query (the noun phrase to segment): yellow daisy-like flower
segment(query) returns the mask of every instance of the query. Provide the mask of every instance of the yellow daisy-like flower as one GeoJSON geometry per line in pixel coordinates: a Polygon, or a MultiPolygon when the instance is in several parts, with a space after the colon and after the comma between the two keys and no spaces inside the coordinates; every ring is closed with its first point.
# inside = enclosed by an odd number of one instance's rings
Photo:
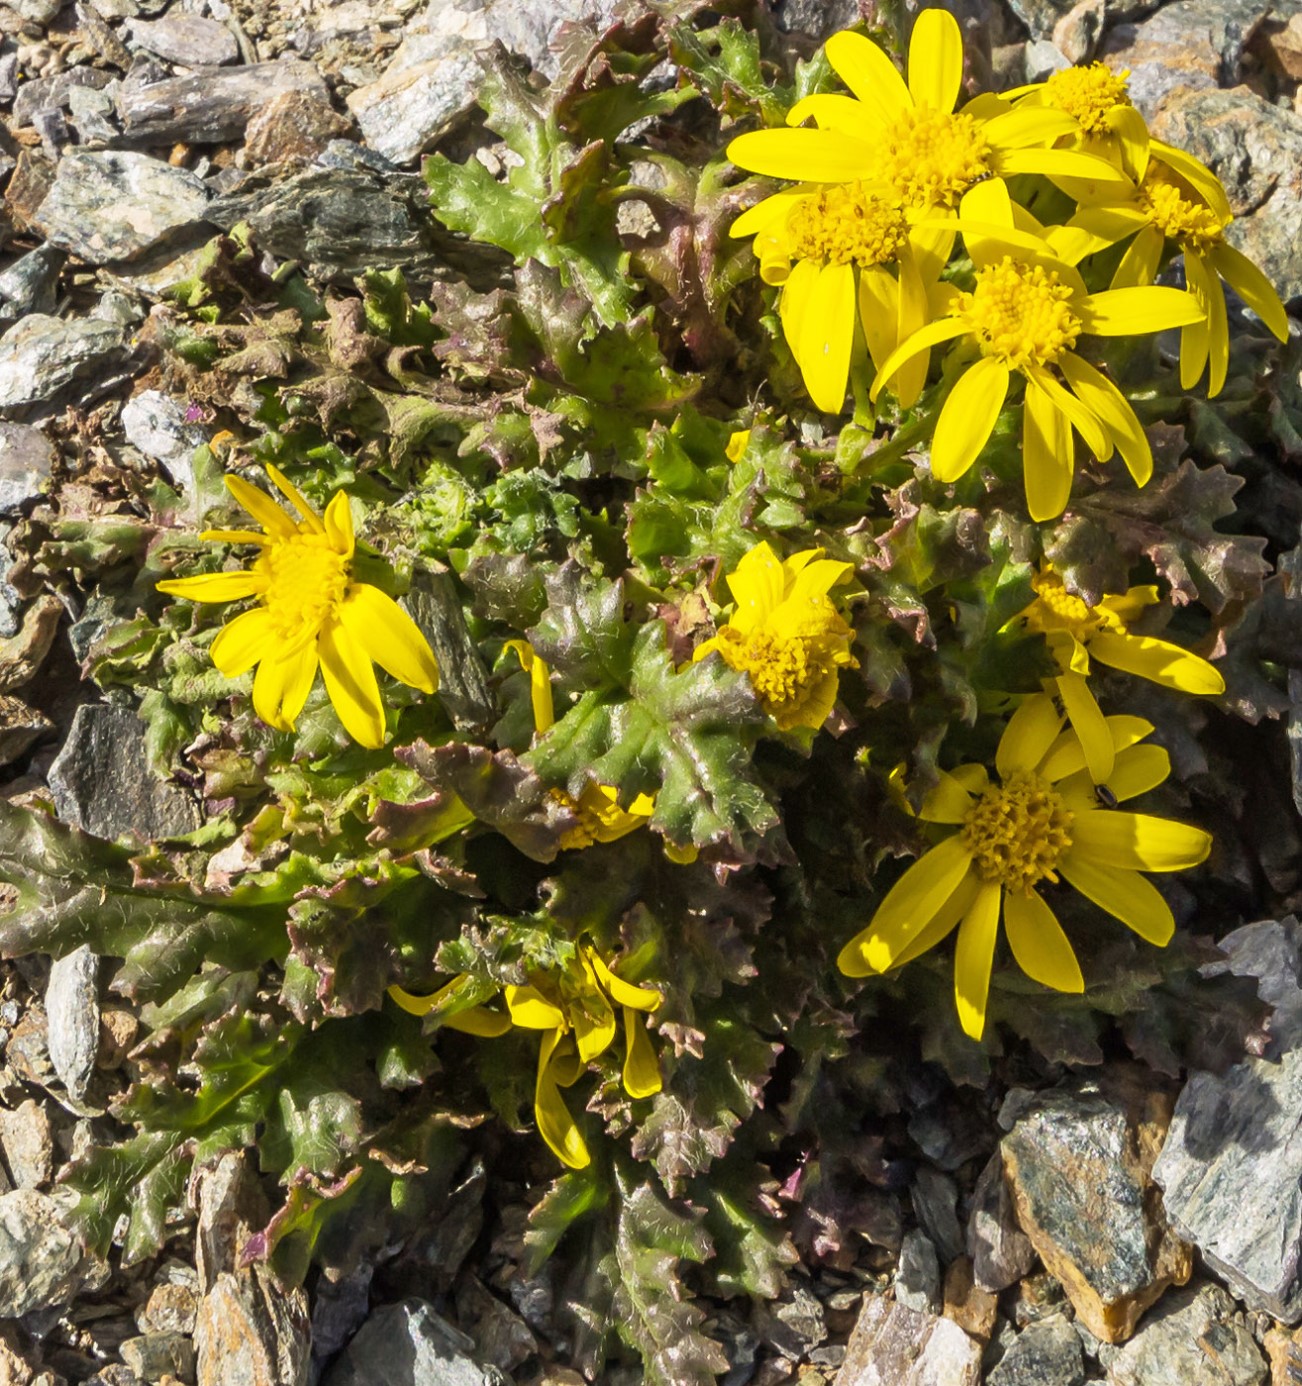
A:
{"type": "Polygon", "coordinates": [[[1083,204],[1067,224],[1068,231],[1083,232],[1082,253],[1134,236],[1114,274],[1114,288],[1152,284],[1168,243],[1174,242],[1183,253],[1187,284],[1204,309],[1203,320],[1185,325],[1180,338],[1180,377],[1182,390],[1193,389],[1210,363],[1209,395],[1217,395],[1225,383],[1229,356],[1228,322],[1222,280],[1230,285],[1281,342],[1288,339],[1288,317],[1278,294],[1263,272],[1225,238],[1233,218],[1224,188],[1211,170],[1190,154],[1154,139],[1149,146],[1152,157],[1138,161],[1135,171],[1138,182],[1083,190],[1083,204]]]}
{"type": "Polygon", "coordinates": [[[413,620],[386,594],[351,577],[355,543],[348,497],[341,491],[332,496],[322,519],[275,466],[267,464],[267,475],[300,515],[297,520],[240,476],[226,476],[227,489],[266,531],[210,530],[201,533],[202,540],[259,546],[261,552],[250,568],[158,582],[158,591],[207,604],[256,597],[259,604],[226,624],[210,646],[213,664],[231,680],[257,666],[252,693],[254,710],[263,721],[279,730],[292,731],[320,667],[329,696],[349,736],[370,749],[384,745],[385,716],[373,662],[404,683],[430,694],[438,687],[438,668],[432,650],[413,620]]]}
{"type": "Polygon", "coordinates": [[[1062,137],[1061,142],[1107,159],[1119,167],[1131,169],[1142,166],[1147,159],[1149,133],[1143,118],[1128,96],[1128,70],[1115,73],[1100,61],[1055,72],[1044,82],[1005,91],[1002,95],[1020,108],[1051,107],[1065,112],[1075,119],[1079,127],[1078,135],[1062,137]]]}
{"type": "MultiPolygon", "coordinates": [[[[869,926],[847,944],[837,960],[841,971],[854,978],[893,969],[934,947],[956,928],[955,997],[961,1026],[972,1039],[982,1038],[990,978],[1001,915],[1013,957],[1028,977],[1061,992],[1083,992],[1083,979],[1072,947],[1039,887],[1062,880],[1152,944],[1165,947],[1175,928],[1170,906],[1141,872],[1171,872],[1199,864],[1210,854],[1211,838],[1205,831],[1171,820],[1102,806],[1095,792],[1079,737],[1067,730],[1051,696],[1037,694],[1025,701],[1010,720],[996,751],[996,780],[980,765],[965,765],[945,775],[924,802],[919,817],[952,830],[908,869],[881,903],[869,926]]],[[[1135,716],[1106,719],[1116,749],[1110,800],[1123,803],[1163,782],[1171,770],[1163,748],[1139,744],[1154,728],[1135,716]]]]}
{"type": "Polygon", "coordinates": [[[850,578],[852,564],[823,559],[821,549],[804,550],[781,562],[763,540],[750,550],[726,580],[737,606],[728,623],[694,650],[693,663],[716,651],[732,669],[746,672],[763,708],[782,730],[822,728],[836,701],[840,669],[859,665],[848,649],[855,635],[827,595],[832,587],[850,578]]]}
{"type": "Polygon", "coordinates": [[[1109,781],[1116,755],[1107,722],[1087,682],[1092,657],[1103,664],[1179,692],[1200,695],[1217,695],[1225,691],[1224,678],[1211,663],[1181,646],[1163,640],[1131,633],[1128,625],[1159,600],[1156,586],[1133,586],[1123,594],[1105,594],[1095,607],[1067,590],[1061,576],[1048,564],[1031,580],[1037,598],[1013,620],[1043,635],[1061,670],[1055,684],[1069,720],[1082,745],[1092,780],[1100,785],[1109,781]]]}
{"type": "Polygon", "coordinates": [[[1080,433],[1099,462],[1119,451],[1135,482],[1142,487],[1152,476],[1152,454],[1145,432],[1127,400],[1107,377],[1072,350],[1081,335],[1124,336],[1201,322],[1204,312],[1194,295],[1167,287],[1130,287],[1090,293],[1076,267],[1055,256],[1053,241],[1037,231],[1024,213],[1016,216],[1005,185],[990,181],[968,195],[959,224],[976,271],[972,290],[951,295],[947,313],[903,342],[884,365],[871,391],[873,398],[913,358],[948,340],[967,337],[978,351],[977,359],[955,382],[941,410],[932,442],[931,469],[938,480],[949,484],[964,475],[984,449],[1007,397],[1013,372],[1024,377],[1023,461],[1029,515],[1036,521],[1055,519],[1066,507],[1074,473],[1073,428],[1080,433]]]}
{"type": "MultiPolygon", "coordinates": [[[[581,1169],[591,1163],[587,1146],[560,1093],[573,1085],[591,1062],[609,1049],[617,1036],[616,1006],[621,1010],[626,1044],[622,1080],[625,1091],[634,1099],[653,1096],[662,1086],[658,1062],[641,1015],[657,1010],[663,999],[654,988],[635,985],[617,976],[592,945],[581,945],[576,965],[556,977],[538,976],[527,985],[502,988],[505,1011],[481,1004],[448,1015],[442,1025],[481,1036],[499,1036],[513,1027],[543,1031],[536,1076],[535,1114],[540,1135],[568,1168],[581,1169]]],[[[430,996],[419,997],[399,987],[389,987],[389,996],[405,1010],[419,1017],[454,998],[470,979],[463,974],[430,996]]]]}

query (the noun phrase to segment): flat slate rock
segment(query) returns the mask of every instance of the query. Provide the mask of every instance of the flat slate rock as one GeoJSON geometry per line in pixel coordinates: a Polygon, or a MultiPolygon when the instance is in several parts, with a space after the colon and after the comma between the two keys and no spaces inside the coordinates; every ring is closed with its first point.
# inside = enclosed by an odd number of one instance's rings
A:
{"type": "Polygon", "coordinates": [[[501,1378],[480,1366],[471,1355],[475,1343],[441,1317],[427,1301],[411,1298],[376,1309],[323,1379],[323,1386],[491,1386],[501,1378]]]}
{"type": "Polygon", "coordinates": [[[1079,1318],[1095,1336],[1108,1343],[1122,1342],[1132,1334],[1141,1314],[1173,1284],[1185,1284],[1192,1270],[1191,1249],[1167,1227],[1151,1178],[1152,1164],[1170,1120],[1171,1100],[1137,1076],[1121,1069],[1109,1075],[1107,1090],[1091,1085],[1032,1094],[1016,1090],[1007,1099],[1000,1120],[1011,1127],[1001,1146],[1019,1223],[1051,1274],[1061,1282],[1079,1318]]]}
{"type": "Polygon", "coordinates": [[[96,265],[132,260],[202,221],[210,194],[200,179],[186,171],[142,153],[112,150],[93,151],[71,150],[60,159],[53,184],[34,217],[34,223],[51,244],[96,265]]]}
{"type": "Polygon", "coordinates": [[[165,61],[190,67],[215,66],[236,62],[239,57],[239,48],[233,33],[217,20],[182,12],[177,9],[156,20],[135,20],[129,24],[128,29],[132,41],[141,48],[165,61]]]}
{"type": "Polygon", "coordinates": [[[50,1058],[56,1073],[72,1099],[78,1103],[86,1096],[98,1053],[100,1026],[98,987],[99,959],[87,945],[52,962],[45,998],[50,1058]]]}
{"type": "Polygon", "coordinates": [[[121,325],[95,318],[63,319],[43,314],[31,314],[17,322],[0,339],[0,411],[18,409],[49,400],[71,382],[94,375],[102,376],[124,359],[125,333],[121,325]]]}
{"type": "Polygon", "coordinates": [[[867,1295],[833,1386],[980,1386],[982,1347],[953,1322],[899,1305],[876,1294],[867,1295]]]}
{"type": "Polygon", "coordinates": [[[1110,1386],[1265,1386],[1267,1362],[1233,1301],[1220,1286],[1206,1284],[1169,1295],[1146,1319],[1135,1337],[1109,1361],[1107,1380],[1110,1386]]]}
{"type": "Polygon", "coordinates": [[[183,140],[190,144],[218,143],[241,136],[250,117],[283,91],[308,89],[328,103],[330,93],[313,64],[299,60],[283,60],[238,67],[208,69],[191,75],[154,81],[123,81],[118,98],[118,110],[126,135],[152,144],[183,140]]]}

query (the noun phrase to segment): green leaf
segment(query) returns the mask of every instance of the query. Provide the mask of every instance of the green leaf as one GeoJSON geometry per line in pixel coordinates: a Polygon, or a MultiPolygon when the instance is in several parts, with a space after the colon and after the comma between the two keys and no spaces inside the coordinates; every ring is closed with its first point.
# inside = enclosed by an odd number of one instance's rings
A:
{"type": "Polygon", "coordinates": [[[527,1275],[535,1276],[554,1251],[564,1235],[576,1222],[606,1207],[610,1197],[610,1190],[604,1171],[595,1163],[581,1170],[571,1171],[557,1178],[529,1212],[529,1226],[524,1238],[527,1255],[527,1275]]]}
{"type": "Polygon", "coordinates": [[[711,1179],[704,1195],[707,1208],[705,1223],[718,1249],[717,1257],[710,1267],[719,1290],[725,1295],[749,1295],[772,1300],[780,1294],[785,1278],[785,1270],[801,1259],[787,1231],[776,1219],[761,1213],[755,1205],[758,1201],[753,1191],[745,1189],[734,1176],[727,1187],[716,1174],[711,1179]]]}

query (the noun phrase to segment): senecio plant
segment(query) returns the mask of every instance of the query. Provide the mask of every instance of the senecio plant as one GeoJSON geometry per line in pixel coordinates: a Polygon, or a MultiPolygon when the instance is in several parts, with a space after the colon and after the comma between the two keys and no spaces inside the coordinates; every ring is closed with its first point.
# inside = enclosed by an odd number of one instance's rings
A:
{"type": "Polygon", "coordinates": [[[1213,976],[1211,934],[1286,885],[1279,825],[1242,835],[1243,783],[1274,784],[1282,753],[1247,729],[1287,706],[1267,576],[1301,492],[1271,462],[1298,447],[1284,308],[1265,277],[1237,248],[1227,194],[1203,162],[1151,136],[1120,74],[1093,63],[1005,93],[974,91],[956,21],[937,8],[916,16],[901,72],[893,33],[844,32],[794,66],[759,12],[743,22],[686,2],[572,46],[546,95],[490,55],[480,103],[506,157],[425,163],[441,276],[427,302],[382,267],[322,296],[292,268],[268,278],[246,228],[220,239],[154,320],[168,385],[220,430],[195,457],[192,494],[137,478],[128,497],[93,478],[61,512],[39,512],[18,535],[26,580],[84,594],[74,644],[87,678],[140,710],[150,765],[204,802],[204,825],[181,838],[108,844],[62,825],[38,803],[4,809],[10,883],[0,938],[9,955],[94,945],[145,1023],[122,1089],[103,1093],[121,1137],[72,1168],[90,1241],[144,1258],[185,1218],[188,1176],[225,1150],[251,1147],[283,1197],[244,1253],[294,1277],[414,1250],[452,1206],[507,1259],[494,1287],[546,1277],[555,1331],[591,1377],[622,1339],[654,1382],[710,1382],[729,1362],[697,1298],[775,1297],[797,1258],[847,1269],[868,1242],[890,1245],[888,1121],[922,1101],[954,1114],[1002,1070],[1044,1084],[1118,1046],[1167,1075],[1260,1023],[1234,979],[1213,976]]]}

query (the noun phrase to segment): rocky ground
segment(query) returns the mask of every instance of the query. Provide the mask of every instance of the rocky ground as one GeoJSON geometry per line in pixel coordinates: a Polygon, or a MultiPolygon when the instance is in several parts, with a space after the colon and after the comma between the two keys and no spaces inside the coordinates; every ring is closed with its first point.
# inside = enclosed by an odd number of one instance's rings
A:
{"type": "MultiPolygon", "coordinates": [[[[486,140],[472,117],[478,50],[498,39],[547,77],[565,24],[609,22],[616,0],[0,0],[0,537],[34,509],[53,484],[74,504],[76,477],[100,466],[147,474],[161,466],[185,489],[189,455],[212,432],[206,409],[158,390],[151,322],[162,289],[188,277],[213,234],[247,222],[271,272],[292,261],[319,280],[344,283],[368,267],[401,266],[415,284],[438,277],[449,253],[427,213],[417,160],[435,146],[462,156],[486,140]]],[[[812,1274],[796,1266],[780,1299],[749,1311],[717,1305],[717,1334],[732,1345],[726,1385],[887,1386],[1259,1386],[1302,1382],[1302,988],[1302,926],[1292,919],[1247,924],[1225,940],[1226,969],[1252,980],[1275,1012],[1253,1055],[1225,1073],[1195,1072],[1160,1089],[1123,1064],[1105,1064],[1045,1092],[1013,1088],[993,1110],[987,1094],[940,1101],[920,1071],[881,1183],[873,1237],[812,1274]]],[[[201,1383],[205,1386],[472,1386],[495,1381],[582,1383],[550,1321],[551,1283],[516,1272],[525,1208],[520,1191],[472,1169],[438,1224],[362,1274],[286,1292],[238,1255],[250,1230],[266,1224],[263,1190],[243,1160],[229,1156],[200,1179],[166,1257],[125,1270],[86,1255],[70,1229],[60,1167],[100,1138],[139,1022],[129,1009],[103,999],[100,961],[84,950],[51,966],[5,965],[0,1020],[0,1385],[201,1383]]],[[[1096,56],[1131,72],[1131,92],[1159,135],[1205,158],[1227,184],[1242,246],[1298,309],[1302,291],[1302,15],[1272,14],[1268,0],[1009,0],[1008,10],[960,0],[968,37],[1002,87],[1096,56]]],[[[97,612],[51,594],[27,600],[5,582],[8,558],[0,546],[0,753],[10,797],[49,793],[61,817],[103,837],[181,833],[198,826],[192,799],[147,772],[143,728],[131,709],[93,701],[76,668],[97,628],[97,612]]],[[[818,38],[858,16],[854,3],[778,0],[778,24],[818,38]]]]}

